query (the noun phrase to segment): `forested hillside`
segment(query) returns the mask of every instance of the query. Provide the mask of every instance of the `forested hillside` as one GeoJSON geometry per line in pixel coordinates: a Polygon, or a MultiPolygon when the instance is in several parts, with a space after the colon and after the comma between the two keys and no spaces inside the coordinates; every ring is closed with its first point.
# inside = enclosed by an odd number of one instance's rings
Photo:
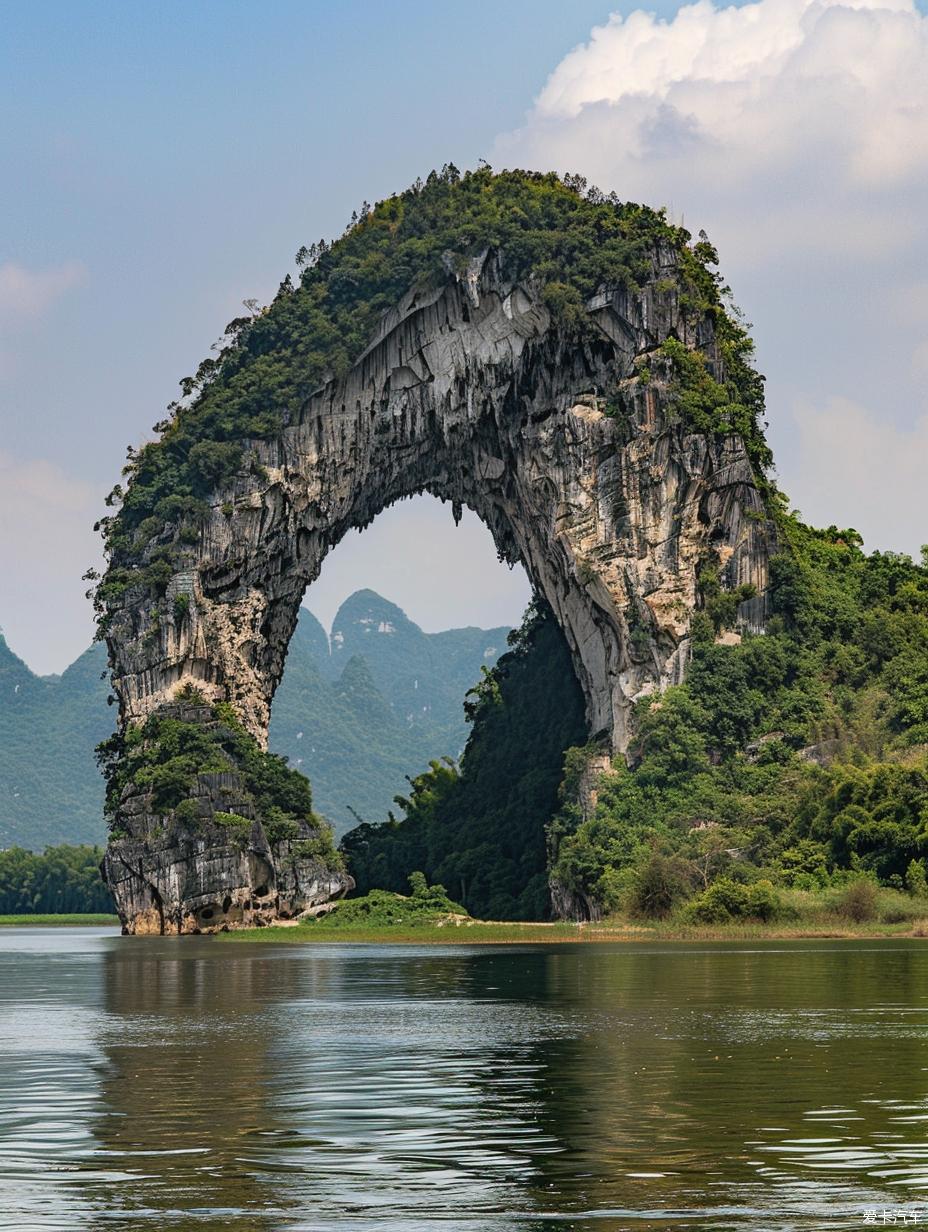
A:
{"type": "Polygon", "coordinates": [[[474,915],[496,919],[544,919],[549,913],[545,827],[558,805],[564,750],[585,736],[584,702],[564,636],[546,605],[531,607],[520,629],[510,635],[509,650],[468,696],[467,713],[473,725],[460,766],[435,759],[429,770],[413,779],[409,793],[396,801],[404,816],[379,825],[360,825],[345,837],[343,847],[360,894],[374,887],[404,892],[411,872],[420,871],[441,884],[474,915]]]}
{"type": "Polygon", "coordinates": [[[93,748],[112,731],[114,713],[107,705],[108,683],[100,677],[106,667],[106,649],[96,643],[59,677],[41,678],[32,673],[0,636],[0,849],[16,844],[38,850],[50,844],[103,842],[105,835],[103,820],[103,784],[94,762],[93,748]]]}
{"type": "Polygon", "coordinates": [[[582,706],[562,636],[545,610],[531,614],[508,652],[471,697],[473,727],[460,768],[439,761],[414,781],[399,820],[353,829],[342,844],[360,888],[402,889],[410,872],[420,868],[478,915],[494,918],[541,918],[546,914],[545,829],[552,880],[578,917],[615,913],[657,918],[678,910],[703,923],[789,912],[785,891],[838,891],[862,879],[908,891],[920,903],[928,888],[928,548],[921,564],[900,553],[865,553],[854,530],[808,528],[772,495],[780,551],[772,559],[768,633],[754,637],[736,630],[736,604],[720,591],[712,569],[704,570],[691,659],[685,683],[638,703],[636,738],[627,761],[618,757],[601,780],[595,810],[583,807],[583,769],[600,748],[571,743],[570,732],[582,740],[582,706]]]}
{"type": "Polygon", "coordinates": [[[0,915],[91,913],[113,913],[113,902],[109,890],[101,878],[99,868],[103,853],[100,847],[60,845],[40,855],[17,846],[0,852],[0,915]]]}
{"type": "MultiPolygon", "coordinates": [[[[335,616],[333,646],[316,618],[304,608],[289,651],[285,674],[274,705],[270,734],[271,750],[284,754],[311,780],[315,808],[331,821],[338,835],[356,822],[351,809],[364,818],[384,817],[396,793],[436,755],[459,755],[467,735],[462,698],[485,664],[493,664],[504,647],[507,630],[460,629],[425,635],[397,606],[366,590],[348,599],[335,616]]],[[[106,703],[105,650],[95,644],[60,677],[37,678],[0,637],[0,848],[18,845],[35,851],[57,843],[103,843],[103,782],[94,761],[93,748],[111,732],[114,714],[106,703]]]]}
{"type": "Polygon", "coordinates": [[[463,702],[465,692],[479,679],[481,666],[494,664],[505,648],[508,629],[467,628],[426,635],[398,606],[365,589],[345,600],[333,622],[330,654],[322,625],[304,609],[289,651],[284,677],[275,699],[270,728],[270,749],[289,757],[291,765],[309,776],[312,784],[314,805],[332,824],[338,836],[357,821],[384,818],[397,793],[406,790],[406,777],[421,772],[435,756],[459,757],[467,736],[463,702]]]}
{"type": "Polygon", "coordinates": [[[603,782],[594,814],[583,820],[576,795],[553,822],[554,879],[575,896],[578,911],[624,910],[660,916],[688,897],[695,917],[710,920],[755,913],[757,884],[775,906],[778,888],[822,889],[862,876],[921,895],[925,891],[928,847],[928,554],[919,565],[903,554],[863,552],[859,536],[852,530],[813,531],[779,504],[776,517],[781,551],[772,560],[769,627],[766,636],[731,635],[734,614],[720,599],[709,577],[696,621],[693,657],[684,684],[639,704],[637,738],[628,767],[618,760],[603,782]]]}

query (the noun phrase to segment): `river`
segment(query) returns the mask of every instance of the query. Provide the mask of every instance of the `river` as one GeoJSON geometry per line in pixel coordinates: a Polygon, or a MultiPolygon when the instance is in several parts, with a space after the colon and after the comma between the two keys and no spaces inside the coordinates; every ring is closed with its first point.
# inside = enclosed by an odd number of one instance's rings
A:
{"type": "Polygon", "coordinates": [[[928,1221],[928,946],[919,941],[434,947],[310,946],[229,943],[213,938],[122,939],[109,930],[5,929],[0,936],[0,1220],[4,1228],[269,1232],[276,1230],[387,1232],[542,1232],[695,1229],[844,1229],[928,1221]]]}

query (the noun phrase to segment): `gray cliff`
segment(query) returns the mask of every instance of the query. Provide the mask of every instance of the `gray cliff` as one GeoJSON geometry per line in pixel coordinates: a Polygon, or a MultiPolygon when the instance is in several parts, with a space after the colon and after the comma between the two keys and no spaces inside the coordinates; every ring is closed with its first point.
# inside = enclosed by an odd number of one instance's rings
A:
{"type": "MultiPolygon", "coordinates": [[[[604,288],[587,304],[590,327],[579,337],[553,321],[533,282],[507,283],[491,251],[426,295],[409,294],[385,317],[373,342],[345,376],[316,391],[275,439],[248,443],[254,462],[212,498],[211,512],[168,586],[166,602],[130,595],[113,614],[107,636],[123,727],[175,703],[179,688],[193,684],[209,702],[229,701],[246,729],[265,748],[270,709],[306,587],[317,576],[326,553],[351,529],[364,527],[392,502],[422,491],[475,510],[491,530],[502,557],[523,564],[535,588],[545,596],[566,636],[586,702],[590,734],[623,753],[631,737],[630,712],[637,699],[683,678],[702,562],[713,561],[727,589],[751,583],[758,595],[741,606],[741,626],[762,628],[770,531],[742,439],[693,433],[676,412],[672,371],[655,349],[672,336],[720,363],[708,319],[692,324],[681,308],[676,254],[660,245],[653,250],[651,277],[640,291],[604,288]],[[186,612],[173,611],[177,595],[187,596],[186,612]]],[[[128,929],[218,927],[297,913],[344,889],[349,881],[335,870],[292,869],[287,854],[262,841],[260,818],[245,849],[235,848],[214,827],[166,825],[138,798],[121,803],[105,870],[128,929]]],[[[224,785],[202,782],[197,807],[208,817],[224,785]]]]}

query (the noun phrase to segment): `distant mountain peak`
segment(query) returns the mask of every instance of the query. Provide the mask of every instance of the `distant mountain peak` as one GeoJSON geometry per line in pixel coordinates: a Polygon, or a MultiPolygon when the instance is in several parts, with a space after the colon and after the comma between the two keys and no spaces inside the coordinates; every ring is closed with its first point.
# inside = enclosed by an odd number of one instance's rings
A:
{"type": "MultiPolygon", "coordinates": [[[[340,832],[356,822],[348,806],[374,821],[384,818],[396,792],[434,756],[460,754],[467,734],[461,701],[480,675],[480,667],[505,647],[506,629],[472,629],[426,634],[396,605],[370,589],[360,589],[343,602],[334,624],[334,654],[322,624],[308,608],[300,610],[271,724],[271,746],[311,778],[315,807],[336,823],[340,832]]],[[[0,848],[16,844],[39,848],[55,842],[103,840],[103,781],[92,757],[95,744],[111,733],[114,715],[106,703],[109,687],[105,646],[95,642],[58,677],[39,677],[18,657],[0,633],[0,848]]]]}
{"type": "Polygon", "coordinates": [[[353,593],[341,604],[334,618],[332,627],[333,633],[339,628],[348,623],[360,624],[366,627],[385,625],[393,625],[393,632],[397,626],[409,626],[416,629],[420,628],[406,614],[401,607],[370,589],[363,589],[353,593]]]}

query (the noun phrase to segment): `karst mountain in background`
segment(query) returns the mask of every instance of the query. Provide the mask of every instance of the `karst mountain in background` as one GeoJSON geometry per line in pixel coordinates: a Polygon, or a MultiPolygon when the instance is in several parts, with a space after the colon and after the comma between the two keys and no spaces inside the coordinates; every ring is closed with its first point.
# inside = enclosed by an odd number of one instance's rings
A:
{"type": "MultiPolygon", "coordinates": [[[[310,778],[315,808],[331,821],[338,836],[356,823],[351,809],[367,821],[384,820],[395,794],[407,788],[406,777],[425,769],[430,758],[461,753],[467,732],[463,708],[464,693],[479,679],[481,665],[491,666],[505,649],[508,628],[466,628],[426,634],[397,606],[368,589],[349,596],[334,618],[331,643],[319,621],[305,607],[290,646],[284,679],[275,698],[269,745],[310,778]]],[[[16,844],[38,850],[51,843],[104,842],[103,783],[94,763],[93,748],[112,731],[114,712],[107,704],[106,658],[104,646],[94,645],[60,676],[38,677],[14,654],[0,634],[0,849],[16,844]]]]}

